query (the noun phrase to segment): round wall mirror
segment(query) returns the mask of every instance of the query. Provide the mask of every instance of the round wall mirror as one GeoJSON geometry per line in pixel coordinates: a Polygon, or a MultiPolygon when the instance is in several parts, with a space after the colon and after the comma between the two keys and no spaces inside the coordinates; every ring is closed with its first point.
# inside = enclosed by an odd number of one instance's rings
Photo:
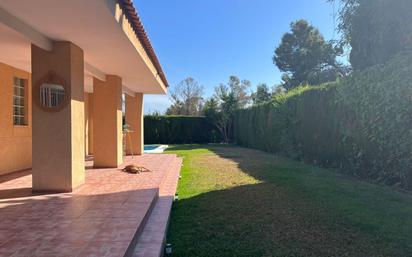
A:
{"type": "Polygon", "coordinates": [[[40,87],[40,98],[39,100],[43,107],[50,108],[56,108],[63,104],[65,100],[65,89],[62,85],[47,83],[43,83],[40,87]]]}
{"type": "Polygon", "coordinates": [[[55,72],[51,71],[36,83],[33,89],[33,94],[34,100],[38,106],[47,111],[52,112],[60,111],[62,109],[69,103],[70,95],[70,91],[66,84],[64,80],[57,76],[55,72]]]}

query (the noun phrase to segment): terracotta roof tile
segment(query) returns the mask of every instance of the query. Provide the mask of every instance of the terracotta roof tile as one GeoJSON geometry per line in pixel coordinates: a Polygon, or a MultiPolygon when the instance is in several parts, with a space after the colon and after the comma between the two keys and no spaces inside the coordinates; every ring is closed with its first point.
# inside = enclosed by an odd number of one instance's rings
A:
{"type": "Polygon", "coordinates": [[[166,78],[159,61],[157,57],[149,39],[142,23],[133,4],[132,0],[118,0],[118,2],[121,6],[124,11],[127,18],[131,21],[133,29],[141,43],[143,47],[156,69],[158,74],[167,88],[169,86],[166,78]]]}

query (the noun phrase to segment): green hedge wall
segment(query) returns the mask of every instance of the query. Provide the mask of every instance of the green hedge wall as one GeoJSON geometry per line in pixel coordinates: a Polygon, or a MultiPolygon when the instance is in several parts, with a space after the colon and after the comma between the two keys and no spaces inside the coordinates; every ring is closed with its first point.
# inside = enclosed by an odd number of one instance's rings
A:
{"type": "Polygon", "coordinates": [[[181,144],[204,143],[213,143],[220,142],[221,138],[219,134],[212,124],[208,121],[206,117],[171,116],[161,116],[156,115],[152,116],[144,116],[144,136],[145,144],[181,144]]]}
{"type": "Polygon", "coordinates": [[[389,185],[396,185],[403,188],[412,188],[412,53],[404,53],[384,65],[375,66],[361,73],[354,73],[348,78],[339,82],[315,87],[302,87],[283,95],[277,96],[272,102],[247,109],[238,111],[235,118],[235,137],[238,144],[271,152],[280,153],[293,158],[312,162],[319,165],[338,168],[361,178],[389,185]]]}

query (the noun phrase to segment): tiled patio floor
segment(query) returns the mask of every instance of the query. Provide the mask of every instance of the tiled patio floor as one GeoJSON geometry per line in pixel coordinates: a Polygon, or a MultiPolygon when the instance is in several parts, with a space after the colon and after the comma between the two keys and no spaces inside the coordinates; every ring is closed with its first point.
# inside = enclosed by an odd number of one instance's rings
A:
{"type": "Polygon", "coordinates": [[[87,161],[86,183],[71,193],[42,195],[32,195],[31,190],[31,178],[30,171],[16,173],[11,176],[0,177],[0,256],[124,256],[127,250],[132,253],[134,249],[133,241],[137,241],[136,232],[143,231],[142,223],[148,218],[148,210],[155,206],[159,193],[159,188],[164,192],[171,194],[176,190],[177,177],[180,169],[180,160],[175,155],[163,154],[149,154],[137,157],[126,157],[124,166],[132,162],[144,166],[152,171],[148,173],[130,174],[122,172],[118,169],[93,169],[91,161],[87,161]],[[168,174],[176,174],[172,180],[168,174]]]}

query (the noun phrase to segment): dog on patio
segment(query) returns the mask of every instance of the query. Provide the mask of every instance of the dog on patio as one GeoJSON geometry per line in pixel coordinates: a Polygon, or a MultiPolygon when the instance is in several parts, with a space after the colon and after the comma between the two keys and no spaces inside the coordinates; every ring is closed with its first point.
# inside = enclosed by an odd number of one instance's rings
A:
{"type": "Polygon", "coordinates": [[[143,172],[150,172],[152,171],[142,166],[140,166],[133,164],[131,164],[126,166],[121,170],[124,172],[130,173],[133,174],[139,174],[143,172]]]}

